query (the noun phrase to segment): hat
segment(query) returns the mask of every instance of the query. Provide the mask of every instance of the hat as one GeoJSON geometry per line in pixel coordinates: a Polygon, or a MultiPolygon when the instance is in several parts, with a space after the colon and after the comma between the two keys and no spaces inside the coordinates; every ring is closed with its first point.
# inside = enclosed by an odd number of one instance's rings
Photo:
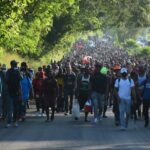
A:
{"type": "Polygon", "coordinates": [[[128,73],[127,68],[121,68],[120,73],[122,74],[123,73],[127,73],[127,71],[128,73]]]}
{"type": "Polygon", "coordinates": [[[116,64],[113,69],[116,70],[120,70],[121,68],[122,67],[118,64],[116,64]]]}
{"type": "Polygon", "coordinates": [[[12,60],[10,63],[11,66],[17,66],[18,62],[16,60],[12,60]]]}
{"type": "Polygon", "coordinates": [[[104,75],[107,75],[108,69],[105,67],[103,67],[100,69],[100,73],[104,75]]]}

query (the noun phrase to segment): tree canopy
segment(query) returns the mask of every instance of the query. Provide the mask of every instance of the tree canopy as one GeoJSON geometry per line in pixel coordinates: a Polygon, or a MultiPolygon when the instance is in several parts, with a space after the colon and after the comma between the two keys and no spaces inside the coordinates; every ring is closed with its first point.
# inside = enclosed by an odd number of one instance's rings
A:
{"type": "Polygon", "coordinates": [[[82,34],[86,33],[89,31],[95,31],[99,30],[103,32],[111,32],[116,34],[120,41],[123,41],[124,39],[134,37],[141,27],[149,27],[150,23],[150,0],[0,0],[0,46],[8,51],[12,51],[16,52],[21,55],[26,55],[33,58],[45,57],[47,54],[54,53],[52,54],[59,53],[61,58],[66,50],[70,47],[72,42],[82,34]]]}

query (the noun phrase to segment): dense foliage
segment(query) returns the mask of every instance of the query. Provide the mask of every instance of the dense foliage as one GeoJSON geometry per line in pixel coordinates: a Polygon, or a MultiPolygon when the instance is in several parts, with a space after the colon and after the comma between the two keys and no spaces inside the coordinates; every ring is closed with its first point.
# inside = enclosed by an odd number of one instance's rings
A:
{"type": "Polygon", "coordinates": [[[34,58],[42,58],[42,60],[46,58],[49,59],[49,57],[59,59],[68,51],[70,47],[74,40],[81,36],[86,36],[89,31],[95,31],[100,30],[104,32],[109,32],[114,35],[114,37],[120,41],[124,41],[126,38],[130,38],[135,37],[137,33],[141,27],[148,27],[150,24],[150,0],[0,0],[0,48],[12,52],[12,51],[16,52],[21,55],[25,55],[34,58]]]}

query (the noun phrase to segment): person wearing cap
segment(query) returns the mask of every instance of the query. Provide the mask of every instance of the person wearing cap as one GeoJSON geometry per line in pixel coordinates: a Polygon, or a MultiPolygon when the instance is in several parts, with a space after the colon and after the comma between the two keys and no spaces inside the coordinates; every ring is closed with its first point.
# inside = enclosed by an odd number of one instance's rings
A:
{"type": "Polygon", "coordinates": [[[97,123],[100,118],[101,118],[103,106],[102,105],[103,101],[104,102],[108,95],[108,86],[107,73],[108,70],[104,67],[103,67],[100,65],[96,65],[95,67],[95,71],[91,78],[90,83],[91,98],[94,106],[94,123],[97,123]]]}
{"type": "Polygon", "coordinates": [[[19,63],[14,60],[13,59],[10,63],[11,67],[6,73],[6,80],[8,91],[7,111],[7,115],[6,119],[7,123],[6,127],[10,127],[13,120],[13,122],[15,127],[19,126],[18,125],[17,120],[18,122],[19,108],[19,96],[21,100],[22,95],[21,94],[21,89],[20,84],[21,76],[17,66],[17,64],[19,63]],[[13,113],[13,117],[12,115],[13,113]]]}
{"type": "Polygon", "coordinates": [[[128,121],[129,119],[131,106],[132,100],[132,98],[133,96],[133,103],[136,103],[136,98],[134,86],[134,81],[130,78],[128,76],[128,72],[126,68],[122,68],[120,71],[121,75],[120,79],[117,79],[115,83],[115,93],[118,100],[119,105],[120,119],[120,129],[123,130],[127,129],[128,125],[128,121]],[[131,94],[132,96],[131,98],[131,94]],[[126,118],[125,116],[126,114],[126,118]]]}

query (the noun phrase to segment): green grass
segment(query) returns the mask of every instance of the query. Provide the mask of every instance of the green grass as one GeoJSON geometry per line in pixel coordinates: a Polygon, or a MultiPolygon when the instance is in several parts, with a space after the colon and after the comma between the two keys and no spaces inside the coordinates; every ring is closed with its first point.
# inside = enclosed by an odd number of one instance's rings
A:
{"type": "Polygon", "coordinates": [[[20,63],[17,65],[20,66],[21,62],[25,61],[26,63],[27,61],[28,66],[32,68],[37,69],[38,67],[39,65],[40,67],[41,62],[33,60],[34,59],[30,59],[26,57],[24,58],[15,53],[6,52],[5,49],[2,53],[0,50],[0,63],[2,64],[6,64],[8,69],[10,66],[10,62],[11,60],[15,60],[20,63]]]}

